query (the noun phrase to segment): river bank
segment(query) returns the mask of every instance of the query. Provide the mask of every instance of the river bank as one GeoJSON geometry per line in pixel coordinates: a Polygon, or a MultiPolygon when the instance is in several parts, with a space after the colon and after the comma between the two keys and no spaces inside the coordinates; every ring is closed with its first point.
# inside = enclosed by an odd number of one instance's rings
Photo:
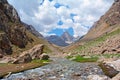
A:
{"type": "Polygon", "coordinates": [[[96,63],[81,63],[68,60],[64,58],[50,58],[54,61],[52,62],[51,63],[41,67],[34,69],[29,70],[22,72],[10,75],[8,78],[4,79],[1,80],[29,80],[27,79],[32,80],[87,80],[88,76],[91,75],[99,75],[104,76],[104,74],[101,68],[99,66],[98,67],[96,63]]]}

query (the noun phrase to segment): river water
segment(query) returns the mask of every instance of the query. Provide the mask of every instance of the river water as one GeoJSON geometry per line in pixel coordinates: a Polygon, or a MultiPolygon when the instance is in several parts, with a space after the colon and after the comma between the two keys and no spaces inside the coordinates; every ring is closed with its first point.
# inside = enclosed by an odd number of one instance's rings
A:
{"type": "Polygon", "coordinates": [[[5,79],[0,79],[3,80],[87,80],[87,78],[88,76],[93,74],[94,75],[104,75],[104,74],[101,68],[94,63],[81,63],[68,60],[64,58],[50,58],[54,61],[52,62],[51,63],[41,67],[34,69],[29,70],[22,72],[10,75],[9,77],[5,79]]]}

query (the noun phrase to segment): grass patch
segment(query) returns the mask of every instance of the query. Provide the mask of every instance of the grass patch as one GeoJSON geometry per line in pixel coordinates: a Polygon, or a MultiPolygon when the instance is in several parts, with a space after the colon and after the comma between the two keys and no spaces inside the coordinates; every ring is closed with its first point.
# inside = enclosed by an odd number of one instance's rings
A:
{"type": "Polygon", "coordinates": [[[72,57],[74,56],[67,56],[67,59],[71,59],[74,61],[79,62],[96,62],[98,59],[98,57],[88,57],[90,58],[79,56],[81,55],[77,55],[77,56],[72,57]],[[72,58],[73,58],[74,59],[72,59],[72,58]]]}
{"type": "Polygon", "coordinates": [[[1,62],[0,67],[0,77],[3,77],[9,73],[9,72],[14,73],[22,72],[23,71],[33,69],[47,64],[50,63],[50,60],[33,60],[32,62],[23,64],[12,64],[8,63],[2,64],[1,62]]]}
{"type": "Polygon", "coordinates": [[[73,58],[73,56],[68,56],[65,58],[69,59],[73,58]]]}

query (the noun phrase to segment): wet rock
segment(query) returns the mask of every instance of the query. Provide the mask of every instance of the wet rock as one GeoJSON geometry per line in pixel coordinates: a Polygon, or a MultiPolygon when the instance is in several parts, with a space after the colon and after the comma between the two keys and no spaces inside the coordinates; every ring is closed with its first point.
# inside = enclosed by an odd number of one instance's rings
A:
{"type": "Polygon", "coordinates": [[[44,60],[48,60],[49,59],[49,55],[45,53],[42,53],[44,54],[40,55],[41,58],[39,59],[44,60]]]}
{"type": "Polygon", "coordinates": [[[87,80],[110,80],[110,78],[104,75],[89,75],[87,78],[87,80]]]}

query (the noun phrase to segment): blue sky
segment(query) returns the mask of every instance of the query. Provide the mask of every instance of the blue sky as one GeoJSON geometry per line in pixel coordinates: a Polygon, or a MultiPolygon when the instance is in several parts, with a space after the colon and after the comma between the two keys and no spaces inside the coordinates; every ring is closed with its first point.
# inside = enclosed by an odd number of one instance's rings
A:
{"type": "Polygon", "coordinates": [[[54,29],[47,33],[50,34],[56,35],[56,33],[59,37],[60,36],[64,33],[63,32],[67,31],[71,34],[69,35],[74,35],[74,32],[72,27],[71,27],[67,29],[62,29],[58,28],[54,29]]]}
{"type": "Polygon", "coordinates": [[[96,21],[109,9],[112,4],[114,0],[18,0],[8,0],[10,4],[11,4],[15,7],[18,12],[20,16],[22,21],[27,23],[28,24],[33,25],[39,32],[45,36],[52,35],[52,34],[60,36],[63,32],[67,30],[71,35],[76,36],[81,36],[87,33],[90,28],[94,23],[96,21]]]}

